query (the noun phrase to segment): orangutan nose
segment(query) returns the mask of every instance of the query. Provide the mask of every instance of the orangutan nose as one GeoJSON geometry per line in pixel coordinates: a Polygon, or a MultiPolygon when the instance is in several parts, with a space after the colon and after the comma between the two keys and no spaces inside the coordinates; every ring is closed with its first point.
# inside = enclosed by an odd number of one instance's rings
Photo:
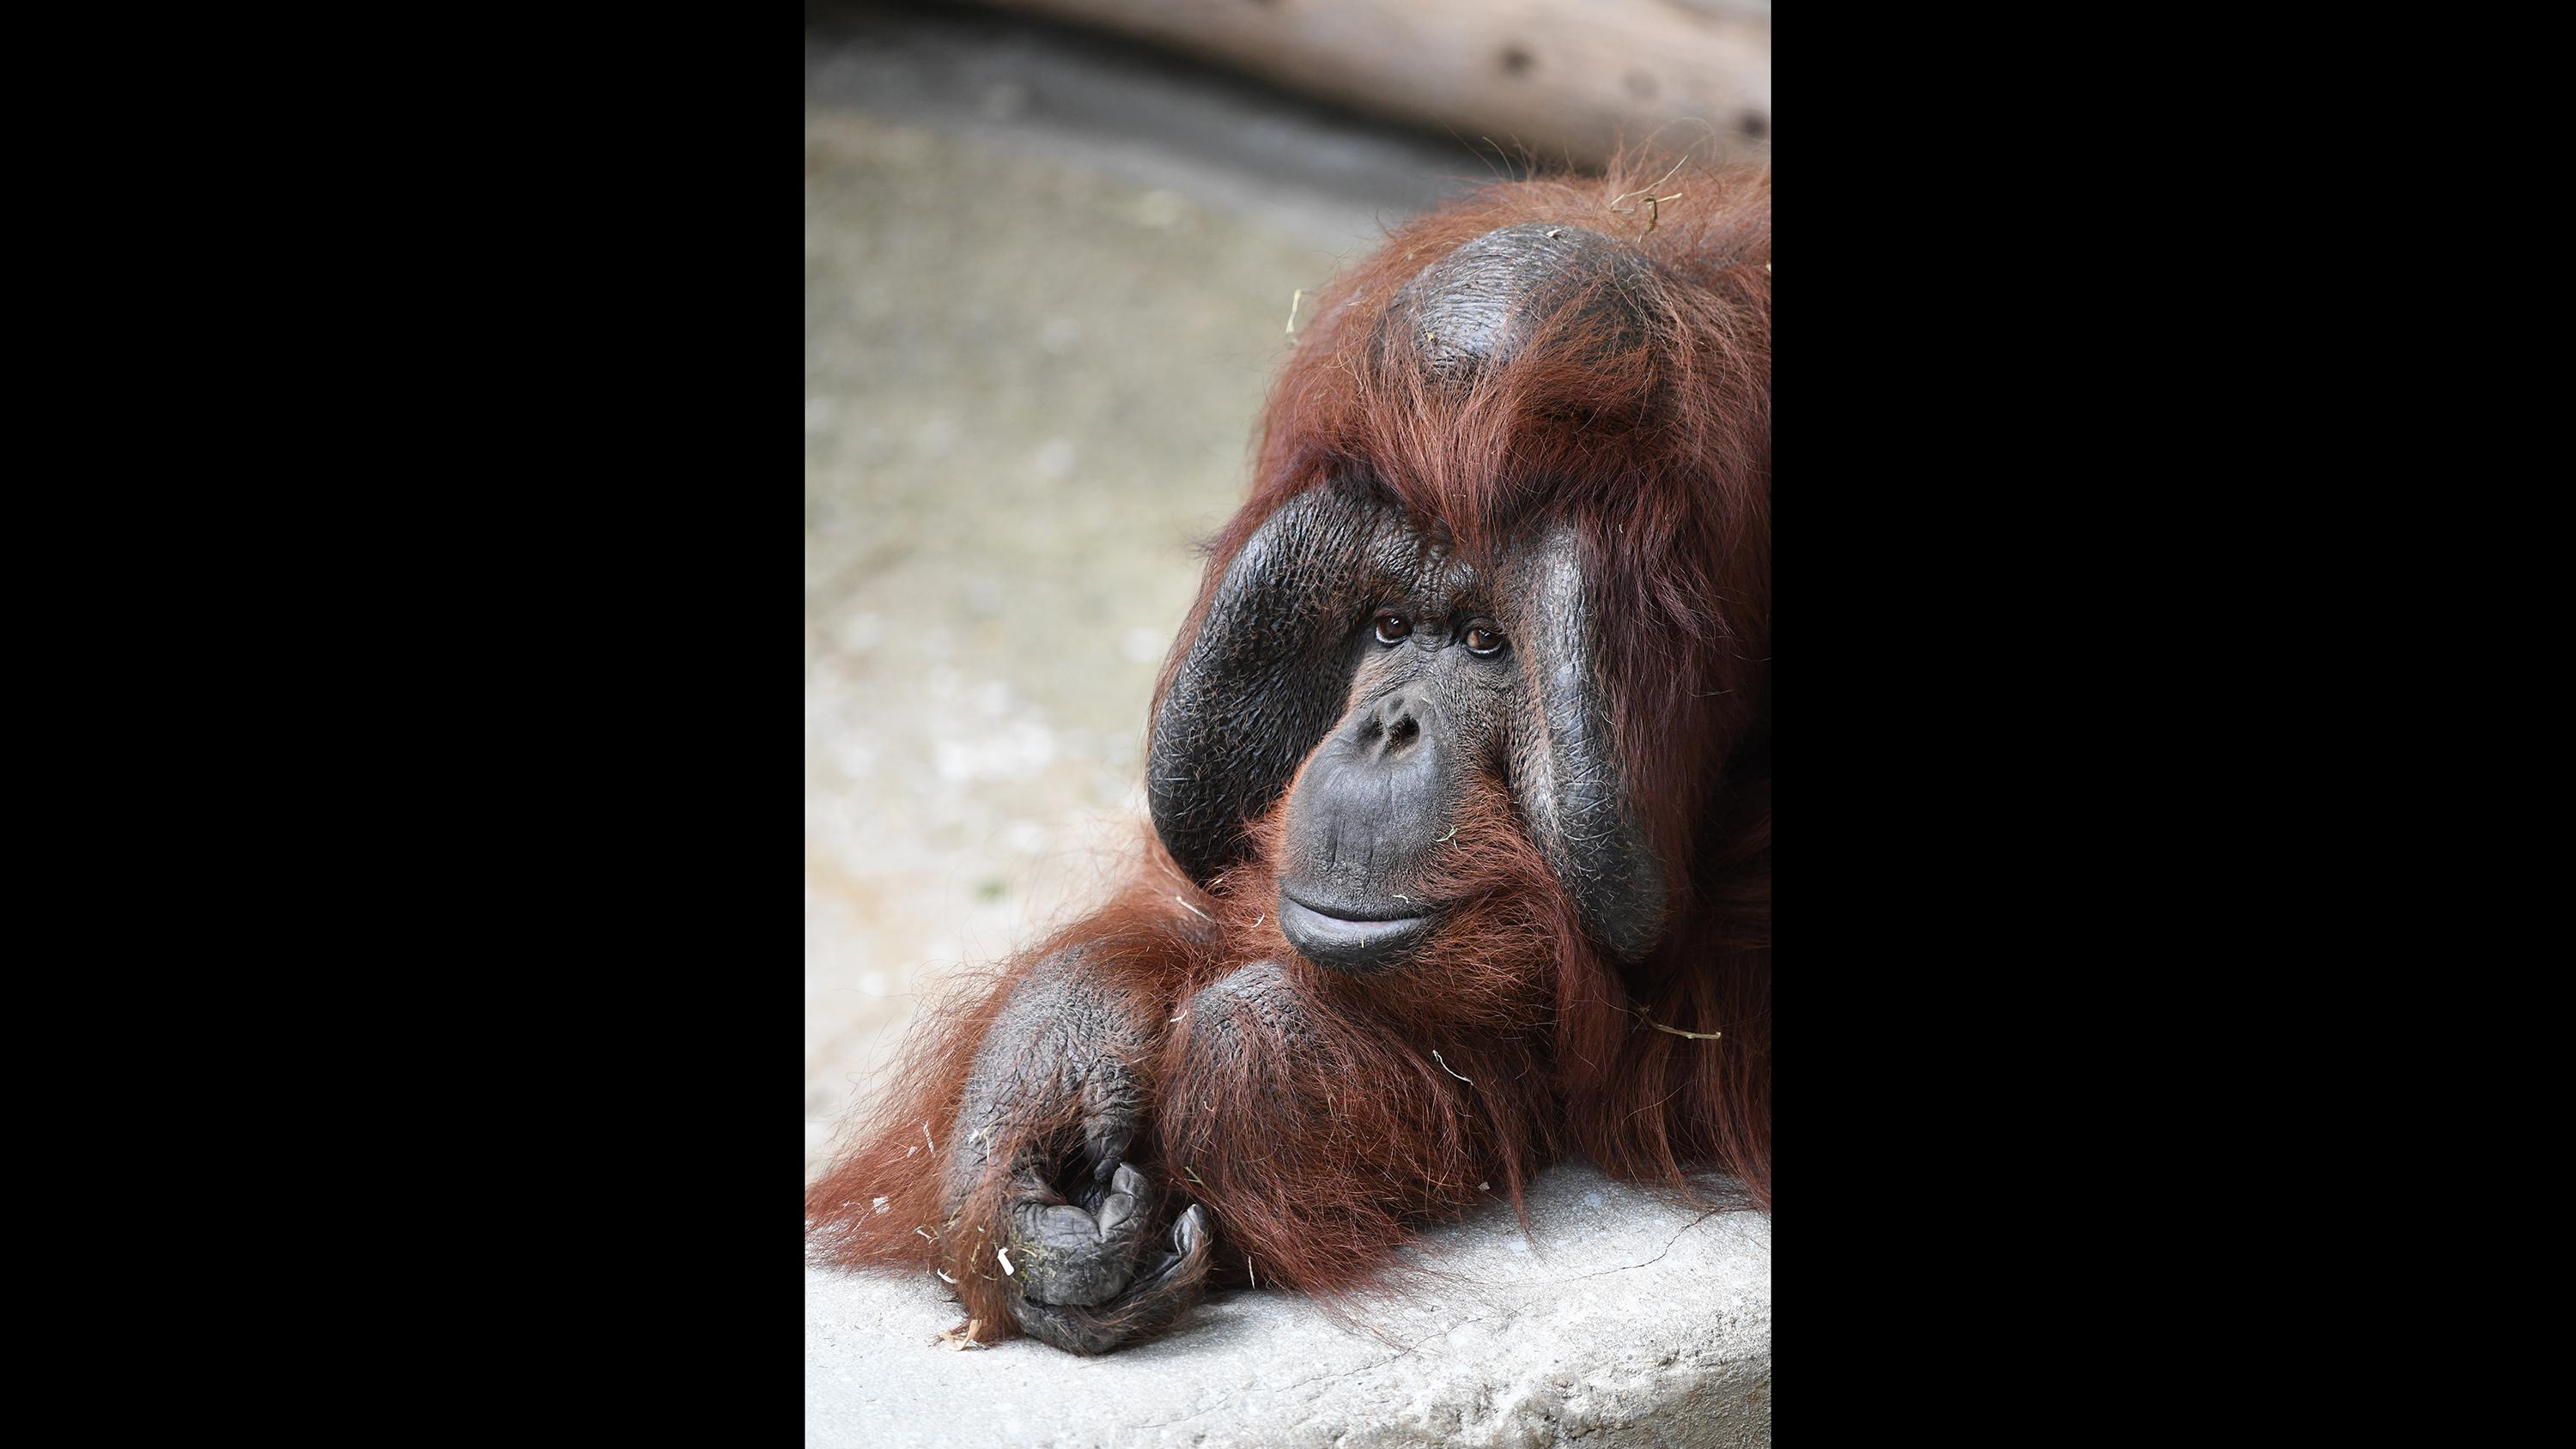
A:
{"type": "Polygon", "coordinates": [[[1355,753],[1363,758],[1374,757],[1391,759],[1407,753],[1423,738],[1423,718],[1431,712],[1428,700],[1413,689],[1397,691],[1370,708],[1364,708],[1355,722],[1355,753]]]}

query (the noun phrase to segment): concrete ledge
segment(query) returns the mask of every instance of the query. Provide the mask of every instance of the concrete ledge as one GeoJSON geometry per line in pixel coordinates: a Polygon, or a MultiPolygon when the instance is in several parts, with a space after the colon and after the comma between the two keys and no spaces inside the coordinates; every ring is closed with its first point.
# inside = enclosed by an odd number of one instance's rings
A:
{"type": "Polygon", "coordinates": [[[1770,1420],[1770,1223],[1756,1213],[1693,1214],[1606,1180],[1585,1166],[1550,1171],[1531,1192],[1532,1244],[1502,1206],[1432,1236],[1423,1287],[1368,1309],[1364,1323],[1339,1325],[1309,1302],[1262,1290],[1213,1295],[1165,1339],[1099,1359],[1081,1359],[1023,1339],[980,1351],[931,1347],[931,1339],[962,1317],[935,1278],[846,1273],[810,1266],[806,1269],[806,1442],[834,1446],[1467,1445],[1536,1446],[1580,1438],[1588,1445],[1767,1446],[1770,1420]]]}

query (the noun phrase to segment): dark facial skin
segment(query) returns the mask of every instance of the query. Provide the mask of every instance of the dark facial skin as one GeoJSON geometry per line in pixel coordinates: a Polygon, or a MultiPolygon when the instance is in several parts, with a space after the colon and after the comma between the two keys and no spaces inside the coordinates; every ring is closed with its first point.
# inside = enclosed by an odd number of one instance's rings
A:
{"type": "Polygon", "coordinates": [[[1610,726],[1612,703],[1597,670],[1599,609],[1575,534],[1565,525],[1537,528],[1495,564],[1489,582],[1364,488],[1343,481],[1321,487],[1281,511],[1239,555],[1162,706],[1149,753],[1148,799],[1168,850],[1201,883],[1220,875],[1242,848],[1235,824],[1264,812],[1294,782],[1282,869],[1281,929],[1316,965],[1362,973],[1396,966],[1438,926],[1413,898],[1438,894],[1429,849],[1457,824],[1464,783],[1475,770],[1502,784],[1593,936],[1619,959],[1640,959],[1662,935],[1666,882],[1635,821],[1610,726]]]}
{"type": "MultiPolygon", "coordinates": [[[[1581,545],[1569,525],[1535,521],[1485,576],[1448,556],[1437,535],[1358,478],[1335,477],[1285,505],[1256,532],[1232,562],[1158,712],[1148,756],[1148,799],[1163,843],[1185,872],[1207,885],[1241,855],[1243,823],[1260,817],[1291,784],[1279,910],[1282,932],[1314,964],[1358,974],[1396,968],[1437,931],[1434,847],[1455,827],[1471,771],[1506,785],[1530,834],[1599,942],[1620,959],[1640,959],[1661,936],[1668,893],[1660,865],[1643,842],[1609,725],[1614,712],[1599,669],[1597,620],[1618,601],[1593,598],[1581,545]]],[[[1422,271],[1390,308],[1384,327],[1430,340],[1418,360],[1438,386],[1456,385],[1534,341],[1527,320],[1569,306],[1619,319],[1616,339],[1645,324],[1632,295],[1645,263],[1614,241],[1578,227],[1525,225],[1490,231],[1422,271]]]]}
{"type": "Polygon", "coordinates": [[[1436,847],[1454,827],[1472,773],[1501,765],[1521,689],[1508,638],[1473,571],[1428,551],[1418,581],[1369,615],[1346,714],[1309,759],[1289,798],[1279,909],[1282,930],[1300,953],[1319,965],[1364,975],[1398,962],[1436,930],[1436,847]]]}

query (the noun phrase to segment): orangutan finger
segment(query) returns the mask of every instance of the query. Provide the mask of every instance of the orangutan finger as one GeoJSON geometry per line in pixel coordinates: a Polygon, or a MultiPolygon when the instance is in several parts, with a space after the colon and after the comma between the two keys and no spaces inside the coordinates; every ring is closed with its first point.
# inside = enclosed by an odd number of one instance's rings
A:
{"type": "Polygon", "coordinates": [[[1022,1296],[1041,1303],[1089,1307],[1108,1302],[1130,1283],[1147,1228],[1148,1185],[1142,1174],[1123,1164],[1117,1167],[1107,1192],[1091,1191],[1082,1204],[1022,1201],[1010,1209],[1012,1272],[1022,1296]]]}
{"type": "Polygon", "coordinates": [[[1145,1176],[1132,1166],[1120,1162],[1115,1164],[1105,1193],[1094,1187],[1086,1203],[1097,1221],[1102,1242],[1122,1241],[1127,1243],[1130,1258],[1142,1246],[1154,1197],[1145,1176]]]}
{"type": "Polygon", "coordinates": [[[1176,1218],[1167,1237],[1167,1247],[1136,1272],[1130,1291],[1137,1294],[1152,1294],[1165,1285],[1187,1278],[1194,1288],[1204,1277],[1213,1257],[1215,1234],[1212,1219],[1203,1206],[1193,1203],[1176,1218]]]}
{"type": "Polygon", "coordinates": [[[1012,1305],[1023,1331],[1045,1343],[1072,1352],[1097,1355],[1150,1336],[1170,1326],[1201,1294],[1215,1246],[1213,1224],[1203,1208],[1193,1204],[1176,1220],[1153,1264],[1110,1302],[1096,1306],[1058,1305],[1023,1299],[1012,1305]]]}
{"type": "Polygon", "coordinates": [[[1122,1119],[1104,1118],[1087,1125],[1085,1154],[1092,1165],[1091,1174],[1094,1182],[1106,1184],[1129,1155],[1136,1135],[1134,1123],[1122,1119]]]}

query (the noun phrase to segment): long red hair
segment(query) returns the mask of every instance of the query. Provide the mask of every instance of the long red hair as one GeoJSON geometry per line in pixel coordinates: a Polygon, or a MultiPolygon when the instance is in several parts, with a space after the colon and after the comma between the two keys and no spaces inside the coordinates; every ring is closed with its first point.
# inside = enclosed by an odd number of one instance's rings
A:
{"type": "MultiPolygon", "coordinates": [[[[942,1179],[936,1135],[956,1117],[975,1058],[1012,988],[1050,955],[1079,945],[1090,977],[1133,1007],[1152,1044],[1131,1066],[1152,1086],[1152,1137],[1133,1156],[1216,1214],[1229,1267],[1245,1258],[1261,1281],[1329,1295],[1384,1281],[1390,1249],[1418,1223],[1468,1212],[1490,1191],[1515,1203],[1533,1172],[1570,1149],[1615,1176],[1701,1195],[1724,1190],[1716,1171],[1769,1208],[1769,181],[1767,167],[1718,170],[1627,162],[1606,178],[1507,182],[1409,223],[1322,292],[1264,411],[1250,496],[1211,543],[1205,582],[1156,689],[1158,710],[1221,577],[1260,525],[1287,502],[1337,476],[1367,477],[1468,556],[1493,556],[1542,520],[1572,523],[1616,612],[1604,621],[1601,664],[1629,800],[1669,878],[1665,933],[1643,960],[1616,965],[1592,944],[1497,778],[1485,779],[1444,850],[1456,899],[1419,968],[1363,982],[1310,967],[1279,936],[1272,865],[1280,812],[1248,825],[1248,860],[1200,891],[1149,836],[1130,884],[1105,905],[924,1013],[891,1086],[853,1127],[850,1148],[806,1193],[817,1249],[840,1262],[934,1264],[976,1316],[1008,1325],[1008,1293],[988,1265],[1005,1189],[998,1165],[958,1197],[942,1179]],[[1390,325],[1414,276],[1474,237],[1523,224],[1580,227],[1619,241],[1646,264],[1621,278],[1623,309],[1567,304],[1536,320],[1545,340],[1450,386],[1426,338],[1390,325]]],[[[1076,1125],[1057,1112],[1015,1126],[1014,1140],[1061,1153],[1076,1125]]]]}

